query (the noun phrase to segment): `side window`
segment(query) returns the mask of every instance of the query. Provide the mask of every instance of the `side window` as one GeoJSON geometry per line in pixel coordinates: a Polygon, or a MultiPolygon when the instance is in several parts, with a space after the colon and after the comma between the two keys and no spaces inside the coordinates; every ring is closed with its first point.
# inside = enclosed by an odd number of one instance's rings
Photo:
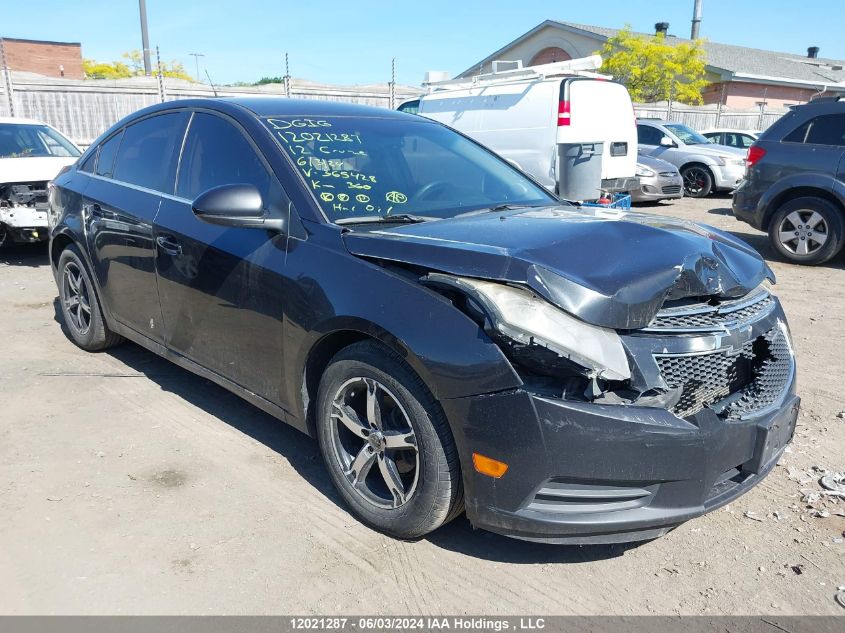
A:
{"type": "Polygon", "coordinates": [[[197,112],[192,119],[182,155],[177,187],[177,196],[192,200],[209,189],[220,185],[241,183],[255,185],[266,201],[271,189],[271,176],[251,145],[240,131],[231,123],[218,116],[197,112]]]}
{"type": "Polygon", "coordinates": [[[409,101],[402,104],[397,108],[399,111],[411,114],[419,114],[420,101],[418,98],[417,100],[409,101]]]}
{"type": "Polygon", "coordinates": [[[740,147],[747,148],[751,147],[755,143],[755,139],[749,135],[742,134],[741,137],[741,143],[740,147]]]}
{"type": "Polygon", "coordinates": [[[664,134],[658,129],[648,125],[637,125],[638,143],[648,145],[660,145],[660,140],[664,134]]]}
{"type": "Polygon", "coordinates": [[[804,123],[784,137],[782,142],[799,143],[804,143],[812,121],[812,120],[804,123]]]}
{"type": "Polygon", "coordinates": [[[105,177],[111,178],[113,174],[113,168],[115,157],[123,136],[123,131],[121,130],[103,143],[99,148],[96,171],[96,174],[105,177]]]}
{"type": "Polygon", "coordinates": [[[806,138],[807,143],[826,145],[834,145],[838,146],[845,145],[845,114],[822,115],[812,120],[812,124],[806,138]]]}
{"type": "Polygon", "coordinates": [[[118,180],[165,193],[172,193],[175,179],[175,170],[187,115],[183,112],[173,112],[147,118],[126,128],[123,141],[118,152],[113,177],[118,180]]]}
{"type": "Polygon", "coordinates": [[[88,156],[80,165],[78,169],[81,171],[88,173],[93,173],[98,151],[98,148],[94,148],[92,152],[88,156]]]}

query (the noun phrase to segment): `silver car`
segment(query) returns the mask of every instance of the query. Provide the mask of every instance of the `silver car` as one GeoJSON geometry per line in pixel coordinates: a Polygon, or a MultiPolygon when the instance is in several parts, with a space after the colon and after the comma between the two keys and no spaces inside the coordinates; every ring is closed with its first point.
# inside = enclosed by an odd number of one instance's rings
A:
{"type": "Polygon", "coordinates": [[[694,130],[683,124],[667,122],[657,119],[637,119],[637,125],[639,154],[662,159],[671,163],[678,168],[684,180],[685,195],[698,198],[705,197],[715,190],[734,190],[744,177],[746,150],[715,144],[694,130]]]}
{"type": "Polygon", "coordinates": [[[639,182],[639,189],[631,192],[632,202],[656,201],[683,197],[683,180],[678,169],[673,165],[663,160],[644,155],[638,155],[636,172],[639,182]]]}

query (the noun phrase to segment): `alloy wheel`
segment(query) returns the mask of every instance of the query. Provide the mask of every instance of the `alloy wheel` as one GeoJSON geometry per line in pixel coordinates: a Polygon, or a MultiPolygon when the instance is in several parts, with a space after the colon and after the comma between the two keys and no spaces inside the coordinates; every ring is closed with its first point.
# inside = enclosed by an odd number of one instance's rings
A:
{"type": "Polygon", "coordinates": [[[91,327],[91,310],[89,289],[81,270],[74,262],[68,262],[64,268],[62,280],[62,299],[65,313],[70,326],[80,335],[85,336],[91,327]]]}
{"type": "Polygon", "coordinates": [[[821,249],[828,240],[829,232],[828,224],[821,214],[810,209],[794,211],[785,216],[778,227],[778,238],[784,249],[798,255],[810,255],[821,249]]]}
{"type": "Polygon", "coordinates": [[[382,508],[397,508],[407,503],[412,497],[417,487],[420,468],[420,460],[416,436],[407,413],[391,390],[377,380],[365,377],[358,377],[347,380],[339,387],[332,401],[330,414],[331,424],[332,453],[339,464],[344,475],[355,491],[368,502],[382,508]]]}
{"type": "Polygon", "coordinates": [[[692,196],[699,194],[705,187],[709,179],[709,175],[703,168],[695,167],[685,169],[683,175],[684,185],[687,193],[692,196]]]}

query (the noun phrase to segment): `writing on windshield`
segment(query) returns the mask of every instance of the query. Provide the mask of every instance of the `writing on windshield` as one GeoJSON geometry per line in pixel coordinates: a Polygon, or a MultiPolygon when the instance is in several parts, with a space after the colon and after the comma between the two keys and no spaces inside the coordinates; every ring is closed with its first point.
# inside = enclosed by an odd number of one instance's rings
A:
{"type": "Polygon", "coordinates": [[[267,118],[263,121],[279,140],[282,148],[292,160],[328,218],[333,221],[358,216],[388,216],[392,214],[415,214],[432,217],[451,217],[459,213],[506,203],[555,203],[549,194],[501,160],[462,136],[433,122],[373,117],[334,117],[279,116],[267,118]]]}

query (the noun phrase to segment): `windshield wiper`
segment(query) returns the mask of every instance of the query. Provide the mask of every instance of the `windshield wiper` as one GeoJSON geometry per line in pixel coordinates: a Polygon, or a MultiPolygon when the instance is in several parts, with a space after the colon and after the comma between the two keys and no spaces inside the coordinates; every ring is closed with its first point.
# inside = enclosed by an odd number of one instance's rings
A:
{"type": "Polygon", "coordinates": [[[342,218],[335,221],[337,225],[378,223],[419,223],[439,219],[434,217],[409,214],[393,214],[384,216],[378,215],[362,216],[342,218]]]}
{"type": "Polygon", "coordinates": [[[507,210],[515,210],[529,208],[534,208],[550,206],[554,206],[554,204],[516,204],[504,203],[494,206],[477,209],[459,214],[453,217],[463,217],[507,210]]]}

